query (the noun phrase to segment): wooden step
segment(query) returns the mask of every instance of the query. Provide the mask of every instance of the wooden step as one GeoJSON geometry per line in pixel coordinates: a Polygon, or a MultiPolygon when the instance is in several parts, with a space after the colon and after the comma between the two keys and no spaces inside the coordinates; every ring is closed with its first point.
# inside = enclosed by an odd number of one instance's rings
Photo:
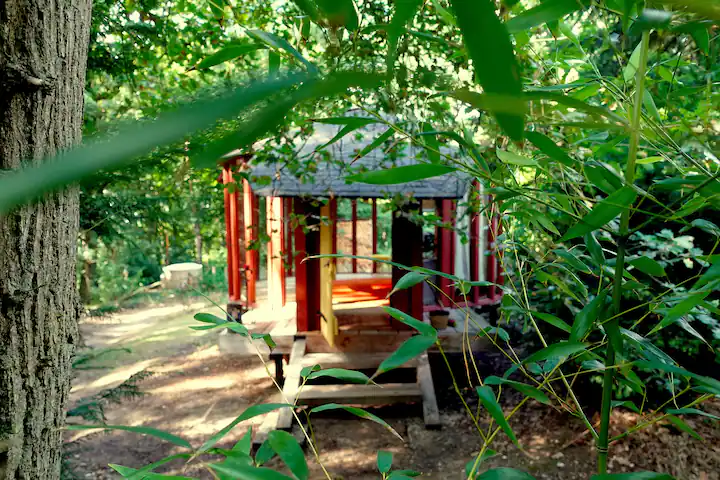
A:
{"type": "MultiPolygon", "coordinates": [[[[387,358],[392,354],[388,353],[310,353],[302,357],[301,363],[303,367],[312,366],[318,364],[324,369],[335,368],[341,368],[357,370],[366,369],[375,369],[387,358]]],[[[417,360],[413,359],[402,366],[404,368],[414,368],[417,364],[417,360]]]]}
{"type": "Polygon", "coordinates": [[[406,403],[422,401],[423,397],[420,387],[415,383],[392,383],[394,384],[368,385],[307,385],[303,387],[299,394],[298,404],[313,406],[329,403],[337,403],[345,405],[378,405],[394,403],[406,403]]]}

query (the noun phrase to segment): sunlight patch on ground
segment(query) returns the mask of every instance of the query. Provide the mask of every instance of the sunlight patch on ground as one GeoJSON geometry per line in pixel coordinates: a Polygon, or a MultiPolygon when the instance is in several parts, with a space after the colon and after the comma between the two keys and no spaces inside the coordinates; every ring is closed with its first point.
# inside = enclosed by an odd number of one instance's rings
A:
{"type": "Polygon", "coordinates": [[[161,358],[157,357],[117,368],[105,375],[93,381],[86,383],[79,383],[73,386],[71,392],[74,396],[88,390],[94,390],[102,388],[107,388],[122,383],[131,376],[141,371],[149,368],[154,364],[162,360],[161,358]]]}
{"type": "Polygon", "coordinates": [[[147,390],[147,393],[152,394],[177,393],[178,391],[190,393],[202,390],[213,390],[229,388],[236,384],[237,380],[237,375],[233,374],[221,375],[208,376],[196,378],[184,379],[178,382],[168,385],[147,390]]]}

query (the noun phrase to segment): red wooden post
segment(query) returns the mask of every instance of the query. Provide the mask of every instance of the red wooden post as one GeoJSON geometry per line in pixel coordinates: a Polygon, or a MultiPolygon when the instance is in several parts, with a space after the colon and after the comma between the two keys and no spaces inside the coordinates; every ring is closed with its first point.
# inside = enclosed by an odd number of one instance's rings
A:
{"type": "Polygon", "coordinates": [[[284,261],[287,265],[286,270],[286,277],[293,275],[293,243],[292,226],[293,198],[283,198],[284,203],[283,236],[285,241],[284,254],[284,261]]]}
{"type": "MultiPolygon", "coordinates": [[[[409,219],[406,212],[412,208],[417,208],[417,205],[407,206],[405,210],[393,212],[392,229],[392,261],[408,266],[422,266],[422,227],[409,219]]],[[[407,289],[398,291],[391,296],[390,300],[391,306],[405,312],[422,321],[423,309],[423,287],[422,283],[407,289]]],[[[408,272],[393,266],[392,275],[393,286],[408,272]]]]}
{"type": "MultiPolygon", "coordinates": [[[[357,219],[358,221],[357,212],[357,200],[353,199],[351,202],[352,216],[352,255],[357,257],[357,219]]],[[[357,274],[357,259],[352,257],[352,272],[357,274]]]]}
{"type": "MultiPolygon", "coordinates": [[[[479,268],[480,258],[479,253],[480,227],[481,219],[478,212],[480,208],[479,186],[479,182],[473,181],[472,194],[470,197],[471,207],[469,211],[471,215],[470,222],[470,271],[471,281],[479,281],[479,268]]],[[[472,303],[478,303],[480,295],[480,287],[472,287],[470,296],[472,303]]]]}
{"type": "MultiPolygon", "coordinates": [[[[376,198],[372,198],[372,214],[371,218],[372,230],[372,254],[375,255],[377,254],[377,238],[378,234],[377,225],[377,203],[376,198]]],[[[372,269],[373,273],[377,273],[377,262],[373,262],[372,269]]]]}
{"type": "Polygon", "coordinates": [[[296,198],[294,204],[295,213],[306,217],[307,227],[311,229],[305,232],[303,226],[297,225],[294,230],[295,242],[295,251],[294,255],[295,267],[297,315],[297,332],[319,330],[318,314],[320,306],[320,262],[316,260],[302,261],[308,256],[320,254],[320,235],[317,227],[320,213],[319,208],[310,202],[296,198]]]}
{"type": "MultiPolygon", "coordinates": [[[[496,246],[497,222],[497,217],[493,214],[491,218],[488,234],[488,246],[487,269],[487,280],[490,282],[497,283],[497,269],[496,246]]],[[[492,284],[488,290],[488,296],[491,301],[496,301],[496,287],[492,284]]]]}
{"type": "MultiPolygon", "coordinates": [[[[445,273],[454,274],[454,231],[451,226],[454,226],[453,211],[453,201],[448,199],[444,199],[439,202],[441,202],[440,214],[443,224],[448,224],[440,229],[440,248],[439,255],[440,271],[445,273]]],[[[450,279],[441,277],[439,281],[439,286],[444,295],[441,295],[441,303],[445,306],[450,306],[453,295],[453,290],[450,279]]]]}
{"type": "Polygon", "coordinates": [[[285,305],[286,296],[283,254],[282,250],[283,244],[282,236],[283,208],[282,199],[279,197],[267,197],[266,203],[267,221],[267,233],[270,238],[268,245],[267,259],[268,283],[268,300],[271,308],[280,308],[285,305]]]}
{"type": "Polygon", "coordinates": [[[243,180],[243,193],[244,197],[243,210],[245,230],[244,234],[245,244],[245,268],[247,292],[246,295],[248,307],[253,307],[256,303],[256,285],[259,268],[259,251],[257,250],[258,226],[257,198],[253,193],[252,188],[247,180],[243,180]],[[251,250],[251,246],[256,247],[251,250]]]}
{"type": "Polygon", "coordinates": [[[239,215],[237,186],[234,182],[231,167],[228,165],[223,167],[223,183],[231,186],[227,186],[224,191],[225,195],[226,221],[226,234],[228,253],[228,273],[229,295],[230,301],[241,301],[241,296],[239,240],[239,215]]]}

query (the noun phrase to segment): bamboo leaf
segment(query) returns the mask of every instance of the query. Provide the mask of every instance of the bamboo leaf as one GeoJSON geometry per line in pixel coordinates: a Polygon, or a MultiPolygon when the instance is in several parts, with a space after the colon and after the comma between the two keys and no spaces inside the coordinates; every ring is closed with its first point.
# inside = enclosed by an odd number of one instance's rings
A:
{"type": "Polygon", "coordinates": [[[546,0],[537,6],[525,11],[510,19],[506,23],[508,31],[512,34],[522,32],[543,24],[557,21],[565,16],[578,10],[586,8],[591,2],[584,0],[546,0]]]}
{"type": "Polygon", "coordinates": [[[634,362],[636,366],[648,369],[656,369],[668,373],[679,375],[686,377],[691,378],[705,387],[716,395],[720,395],[720,381],[710,377],[699,375],[677,366],[658,361],[653,361],[639,360],[634,362]]]}
{"type": "Polygon", "coordinates": [[[498,454],[497,452],[491,449],[486,449],[480,458],[476,458],[466,463],[465,470],[465,474],[467,478],[476,478],[477,470],[482,464],[486,460],[498,454]]]}
{"type": "Polygon", "coordinates": [[[346,180],[353,182],[380,185],[398,184],[407,183],[428,178],[440,176],[456,171],[456,168],[435,164],[416,164],[381,170],[376,170],[357,174],[346,177],[346,180]]]}
{"type": "Polygon", "coordinates": [[[593,232],[589,232],[584,235],[585,244],[589,254],[596,266],[601,267],[605,265],[605,256],[603,250],[594,233],[593,232]]]}
{"type": "Polygon", "coordinates": [[[422,0],[395,0],[394,5],[393,15],[387,29],[388,47],[388,53],[386,62],[388,73],[392,72],[395,61],[398,43],[400,38],[406,31],[406,26],[411,23],[422,3],[422,0]]]}
{"type": "Polygon", "coordinates": [[[590,330],[594,322],[598,319],[606,298],[606,292],[604,290],[592,300],[592,301],[585,305],[581,311],[576,316],[572,326],[569,339],[572,342],[581,341],[590,330]]]}
{"type": "MultiPolygon", "coordinates": [[[[386,422],[380,418],[360,408],[341,405],[333,403],[327,404],[312,408],[309,413],[315,413],[324,411],[340,409],[364,419],[372,421],[382,426],[388,430],[401,441],[402,437],[386,422]]],[[[416,339],[420,337],[412,337],[416,339]]]]}
{"type": "Polygon", "coordinates": [[[511,468],[504,467],[500,468],[491,469],[483,473],[476,477],[477,480],[535,480],[535,477],[525,472],[511,468]]]}
{"type": "Polygon", "coordinates": [[[370,382],[370,378],[358,371],[339,368],[331,368],[312,372],[306,376],[309,380],[321,377],[331,377],[348,382],[364,384],[370,382]]]}
{"type": "Polygon", "coordinates": [[[275,452],[270,444],[267,439],[261,444],[256,453],[255,458],[255,462],[257,466],[261,466],[266,463],[276,455],[275,452]]]}
{"type": "Polygon", "coordinates": [[[533,145],[550,158],[559,162],[564,165],[571,167],[575,166],[577,162],[572,158],[550,138],[537,132],[525,132],[526,137],[533,145]]]}
{"type": "Polygon", "coordinates": [[[634,50],[626,66],[623,71],[623,77],[626,83],[631,82],[634,78],[639,64],[641,52],[641,43],[639,43],[634,50]]]}
{"type": "Polygon", "coordinates": [[[353,0],[315,0],[317,6],[319,11],[322,15],[327,23],[332,27],[337,27],[342,26],[351,31],[357,30],[360,22],[356,5],[353,0]]]}
{"type": "Polygon", "coordinates": [[[544,348],[527,357],[523,362],[524,364],[535,363],[551,358],[560,357],[567,357],[579,352],[586,350],[587,344],[578,342],[561,341],[544,348]]]}
{"type": "Polygon", "coordinates": [[[285,39],[271,33],[260,30],[248,30],[247,32],[249,36],[276,49],[283,50],[288,53],[304,65],[309,73],[315,74],[319,73],[317,66],[310,62],[303,56],[285,39]]]}
{"type": "Polygon", "coordinates": [[[700,435],[691,427],[688,424],[678,417],[669,414],[666,418],[667,420],[680,430],[687,433],[694,438],[700,441],[704,442],[704,438],[700,435]]]}
{"type": "MultiPolygon", "coordinates": [[[[451,0],[456,19],[470,57],[473,61],[476,77],[486,93],[504,95],[521,98],[522,94],[522,82],[517,61],[515,57],[507,29],[495,14],[495,2],[490,0],[451,0]]],[[[524,132],[524,111],[519,115],[495,114],[496,119],[503,130],[514,140],[521,140],[524,132]]]]}
{"type": "Polygon", "coordinates": [[[399,367],[422,354],[436,342],[436,336],[417,335],[408,339],[402,344],[387,358],[381,363],[377,370],[373,375],[372,378],[376,377],[380,374],[399,367]]]}
{"type": "Polygon", "coordinates": [[[393,457],[392,453],[387,451],[379,450],[377,453],[377,465],[379,472],[385,474],[389,472],[392,466],[393,457]]]}
{"type": "Polygon", "coordinates": [[[529,158],[510,152],[501,150],[497,150],[496,153],[497,157],[504,163],[509,164],[523,166],[536,166],[537,162],[533,159],[529,158]]]}
{"type": "Polygon", "coordinates": [[[637,197],[637,193],[631,187],[623,187],[596,204],[591,211],[570,228],[561,239],[561,241],[566,241],[586,234],[602,227],[625,210],[630,207],[637,197]]]}
{"type": "Polygon", "coordinates": [[[198,69],[204,69],[212,67],[256,51],[260,49],[264,49],[266,47],[259,45],[228,45],[202,60],[195,68],[198,69]]]}
{"type": "Polygon", "coordinates": [[[651,330],[651,334],[656,332],[674,323],[687,314],[708,296],[710,292],[708,291],[692,292],[687,298],[675,305],[665,314],[663,319],[651,330]]]}
{"type": "Polygon", "coordinates": [[[656,261],[646,256],[640,256],[629,261],[629,264],[633,266],[642,272],[654,276],[666,276],[666,273],[663,267],[656,261]]]}
{"type": "Polygon", "coordinates": [[[480,386],[475,388],[479,396],[481,403],[490,414],[495,421],[510,439],[514,443],[518,446],[518,440],[507,421],[501,407],[497,402],[493,391],[490,387],[484,386],[480,386]]]}
{"type": "Polygon", "coordinates": [[[291,480],[293,478],[265,467],[254,467],[250,465],[216,463],[212,463],[208,465],[217,472],[228,476],[225,478],[248,480],[291,480]]]}
{"type": "Polygon", "coordinates": [[[569,333],[571,331],[571,327],[565,322],[559,318],[553,315],[547,313],[539,312],[532,312],[532,315],[557,328],[569,333]]]}
{"type": "Polygon", "coordinates": [[[681,408],[677,409],[672,409],[666,410],[666,413],[678,415],[695,415],[704,416],[716,420],[720,421],[720,417],[715,415],[710,414],[701,410],[693,408],[681,408]]]}
{"type": "Polygon", "coordinates": [[[68,430],[96,430],[100,429],[105,430],[115,430],[126,431],[155,437],[169,442],[175,445],[190,449],[192,449],[192,445],[188,441],[183,438],[165,431],[149,427],[139,426],[105,425],[68,425],[64,428],[68,430]]]}
{"type": "Polygon", "coordinates": [[[506,385],[511,387],[528,397],[532,398],[540,402],[548,405],[551,403],[548,397],[542,391],[537,388],[527,384],[506,379],[495,376],[490,376],[483,381],[487,385],[506,385]]]}
{"type": "Polygon", "coordinates": [[[309,476],[308,468],[303,451],[297,441],[292,434],[282,430],[274,430],[269,433],[267,440],[272,448],[287,466],[297,480],[307,480],[309,476]]]}
{"type": "Polygon", "coordinates": [[[421,272],[414,271],[410,271],[400,278],[395,285],[392,290],[388,295],[389,298],[393,293],[398,291],[410,288],[425,281],[429,276],[421,272]]]}
{"type": "Polygon", "coordinates": [[[317,152],[336,142],[348,134],[369,124],[376,123],[379,121],[371,118],[351,117],[346,119],[348,120],[340,119],[319,119],[314,121],[324,123],[332,123],[333,120],[339,121],[344,120],[346,123],[337,123],[344,125],[333,138],[332,138],[327,142],[316,149],[317,152]]]}
{"type": "Polygon", "coordinates": [[[384,133],[379,136],[371,143],[363,148],[355,157],[353,161],[357,160],[367,155],[388,141],[392,138],[395,132],[393,128],[389,127],[384,133]]]}
{"type": "Polygon", "coordinates": [[[225,427],[215,434],[202,445],[199,450],[200,453],[205,452],[211,448],[236,426],[240,423],[251,418],[282,408],[291,408],[293,405],[282,403],[267,403],[254,405],[248,408],[225,427]]]}

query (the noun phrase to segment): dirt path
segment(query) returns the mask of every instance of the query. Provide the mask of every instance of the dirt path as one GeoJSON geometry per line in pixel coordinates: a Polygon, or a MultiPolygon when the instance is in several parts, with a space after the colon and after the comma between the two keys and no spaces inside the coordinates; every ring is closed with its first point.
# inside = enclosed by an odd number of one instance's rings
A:
{"type": "MultiPolygon", "coordinates": [[[[229,422],[250,405],[275,400],[275,389],[259,360],[222,356],[217,349],[217,331],[193,331],[188,327],[197,323],[191,318],[198,310],[215,312],[205,302],[187,303],[133,310],[108,317],[88,319],[81,326],[86,345],[97,348],[127,347],[133,352],[118,351],[101,358],[108,369],[80,371],[71,393],[73,402],[120,383],[134,373],[146,369],[155,373],[140,384],[146,396],[107,408],[108,424],[141,425],[163,429],[187,438],[194,445],[198,445],[229,422]]],[[[465,465],[479,451],[480,441],[475,427],[454,396],[440,368],[435,371],[443,429],[430,432],[423,427],[420,406],[397,406],[374,410],[405,438],[404,444],[374,423],[347,417],[318,417],[312,421],[323,463],[336,479],[377,479],[375,460],[378,449],[394,452],[396,467],[418,470],[431,479],[462,479],[465,465]]],[[[511,419],[511,424],[524,448],[521,452],[502,434],[492,445],[500,453],[488,463],[494,466],[511,466],[529,471],[539,479],[587,479],[594,466],[594,449],[584,436],[580,422],[566,413],[532,402],[511,419]]],[[[692,439],[688,434],[657,427],[640,432],[613,447],[612,471],[652,470],[668,472],[683,480],[720,480],[720,428],[710,420],[691,416],[685,420],[707,440],[704,444],[692,439]]],[[[106,464],[111,463],[134,467],[142,466],[179,451],[177,447],[153,438],[126,432],[85,432],[67,433],[70,464],[78,478],[95,479],[119,478],[106,464]]],[[[226,437],[223,445],[231,446],[250,426],[259,424],[263,418],[255,418],[239,426],[226,437]]],[[[618,431],[637,422],[636,414],[618,412],[612,420],[618,431]]],[[[316,461],[308,454],[312,478],[325,478],[316,461]]],[[[159,471],[178,474],[182,471],[182,463],[171,463],[159,471]]],[[[206,472],[191,468],[184,474],[203,478],[212,478],[206,472]]],[[[703,408],[720,416],[720,401],[703,408]]],[[[519,398],[509,395],[504,398],[507,408],[512,408],[519,398]]],[[[465,395],[474,411],[476,407],[473,393],[468,390],[465,395]]],[[[487,420],[481,416],[481,427],[487,420]]]]}

